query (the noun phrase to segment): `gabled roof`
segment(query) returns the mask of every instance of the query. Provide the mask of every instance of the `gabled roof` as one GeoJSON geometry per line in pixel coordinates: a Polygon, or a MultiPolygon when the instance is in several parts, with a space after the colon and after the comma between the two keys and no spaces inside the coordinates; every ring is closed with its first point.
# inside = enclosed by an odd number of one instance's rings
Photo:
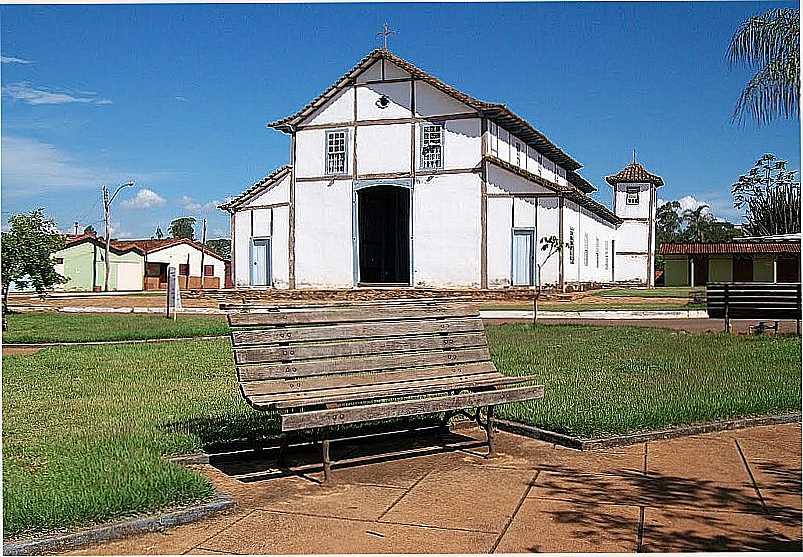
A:
{"type": "Polygon", "coordinates": [[[663,186],[664,183],[661,177],[647,171],[642,165],[634,160],[618,173],[605,178],[608,183],[613,186],[618,183],[649,183],[653,184],[657,187],[663,186]]]}
{"type": "Polygon", "coordinates": [[[122,249],[136,249],[145,254],[153,253],[171,247],[182,244],[188,245],[204,253],[221,261],[225,261],[225,259],[215,252],[201,245],[201,244],[186,238],[167,238],[163,239],[144,239],[122,240],[113,240],[112,242],[122,249]]]}
{"type": "Polygon", "coordinates": [[[225,203],[218,206],[221,210],[230,211],[237,208],[268,189],[287,174],[292,169],[292,165],[286,164],[274,170],[258,181],[253,184],[241,194],[225,203]]]}
{"type": "Polygon", "coordinates": [[[482,101],[456,89],[430,74],[385,49],[375,49],[360,61],[320,95],[314,99],[294,114],[268,124],[268,126],[288,133],[298,124],[333,97],[338,92],[349,85],[353,79],[378,60],[385,59],[395,64],[415,78],[425,82],[444,93],[467,105],[515,134],[531,146],[565,168],[569,171],[576,170],[582,166],[523,118],[512,111],[505,104],[482,101]]]}
{"type": "MultiPolygon", "coordinates": [[[[68,235],[63,249],[68,248],[89,242],[101,248],[105,249],[105,238],[92,234],[81,234],[79,235],[68,235]]],[[[119,255],[123,255],[132,251],[141,255],[145,253],[140,247],[126,243],[122,243],[117,240],[112,239],[110,242],[110,252],[119,255]]]]}

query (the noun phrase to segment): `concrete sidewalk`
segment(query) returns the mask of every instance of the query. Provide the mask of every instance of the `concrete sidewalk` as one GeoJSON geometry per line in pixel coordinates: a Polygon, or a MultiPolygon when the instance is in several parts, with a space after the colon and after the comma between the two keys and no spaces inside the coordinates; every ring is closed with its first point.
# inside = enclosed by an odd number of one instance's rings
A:
{"type": "MultiPolygon", "coordinates": [[[[498,433],[500,456],[485,461],[479,446],[395,460],[371,457],[376,451],[410,449],[411,439],[357,444],[333,443],[334,458],[362,457],[367,463],[335,468],[336,487],[320,488],[318,471],[269,479],[278,472],[268,456],[231,458],[197,468],[238,501],[234,510],[206,521],[84,549],[74,554],[159,554],[418,553],[702,551],[801,550],[801,424],[787,424],[648,443],[612,450],[580,452],[509,434],[498,433]]],[[[480,440],[478,431],[469,428],[450,435],[450,442],[480,440]]],[[[291,466],[315,462],[316,454],[307,450],[291,454],[291,466]]],[[[434,439],[416,438],[417,446],[424,452],[434,439]]]]}

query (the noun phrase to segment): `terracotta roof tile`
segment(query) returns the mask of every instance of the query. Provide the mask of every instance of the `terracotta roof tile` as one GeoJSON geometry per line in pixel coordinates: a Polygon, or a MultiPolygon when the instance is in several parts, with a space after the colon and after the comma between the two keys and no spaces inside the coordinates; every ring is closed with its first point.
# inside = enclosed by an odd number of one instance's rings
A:
{"type": "Polygon", "coordinates": [[[619,183],[650,183],[659,187],[664,185],[662,178],[649,172],[640,164],[634,161],[627,165],[623,170],[618,173],[605,178],[608,183],[612,185],[619,183]]]}
{"type": "Polygon", "coordinates": [[[775,243],[732,242],[734,243],[662,243],[659,250],[660,255],[692,255],[747,254],[762,254],[801,253],[801,244],[796,242],[775,243]]]}

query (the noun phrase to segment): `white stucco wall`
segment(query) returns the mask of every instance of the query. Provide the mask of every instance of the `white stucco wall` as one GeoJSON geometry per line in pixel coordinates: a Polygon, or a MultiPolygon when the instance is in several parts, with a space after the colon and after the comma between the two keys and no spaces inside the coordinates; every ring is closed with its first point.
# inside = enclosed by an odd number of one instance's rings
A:
{"type": "Polygon", "coordinates": [[[348,179],[337,179],[331,185],[325,181],[305,182],[297,183],[295,191],[295,215],[296,219],[295,234],[296,284],[297,288],[347,288],[353,286],[352,198],[352,181],[348,179]]]}
{"type": "MultiPolygon", "coordinates": [[[[190,276],[202,276],[201,258],[202,251],[194,246],[183,244],[178,244],[153,252],[149,252],[146,256],[145,261],[149,263],[166,263],[177,268],[181,264],[185,264],[189,262],[189,272],[190,276]]],[[[219,278],[221,287],[223,287],[225,279],[225,266],[224,261],[207,253],[203,257],[203,265],[213,265],[214,269],[214,276],[219,278]]]]}
{"type": "Polygon", "coordinates": [[[413,283],[417,286],[443,286],[478,287],[480,283],[480,254],[481,238],[480,215],[480,178],[476,174],[437,175],[430,180],[422,177],[415,183],[413,195],[413,260],[414,270],[413,283]]]}

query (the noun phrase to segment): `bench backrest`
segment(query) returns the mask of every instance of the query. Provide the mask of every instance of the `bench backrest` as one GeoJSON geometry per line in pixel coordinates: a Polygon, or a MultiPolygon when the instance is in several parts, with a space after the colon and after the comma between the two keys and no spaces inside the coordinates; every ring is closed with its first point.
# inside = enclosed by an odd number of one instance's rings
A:
{"type": "Polygon", "coordinates": [[[706,287],[706,298],[708,317],[713,318],[725,318],[727,308],[727,318],[732,319],[801,319],[801,283],[709,283],[706,287]]]}
{"type": "Polygon", "coordinates": [[[295,307],[241,307],[228,315],[238,379],[242,393],[250,402],[253,396],[288,394],[340,386],[369,385],[411,376],[417,378],[456,376],[497,371],[491,361],[483,326],[477,308],[466,304],[442,300],[421,301],[411,300],[391,302],[341,303],[334,305],[295,307]]]}

